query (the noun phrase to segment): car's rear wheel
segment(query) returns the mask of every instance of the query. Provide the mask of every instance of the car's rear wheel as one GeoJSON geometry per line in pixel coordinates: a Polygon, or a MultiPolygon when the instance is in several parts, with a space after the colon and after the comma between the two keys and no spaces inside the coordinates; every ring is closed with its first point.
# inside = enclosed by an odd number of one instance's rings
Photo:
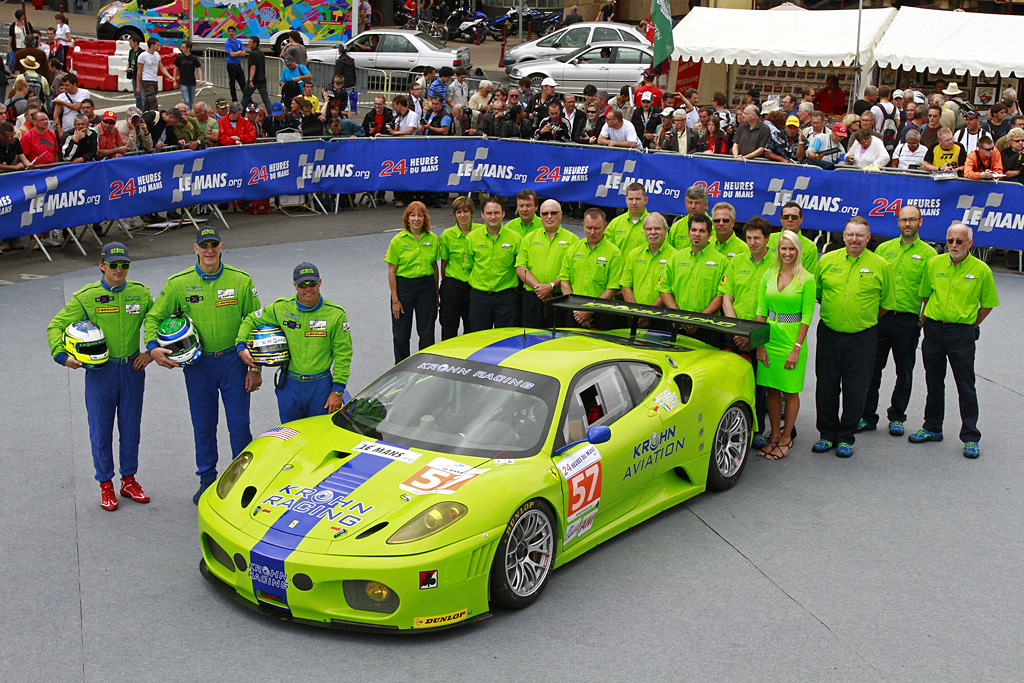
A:
{"type": "Polygon", "coordinates": [[[533,499],[523,504],[512,516],[504,531],[492,564],[490,581],[492,602],[502,607],[518,609],[532,604],[546,588],[554,560],[556,545],[554,515],[549,505],[541,499],[533,499]]]}
{"type": "Polygon", "coordinates": [[[531,83],[531,87],[539,89],[541,86],[541,82],[547,77],[543,74],[536,73],[529,76],[531,83]]]}
{"type": "Polygon", "coordinates": [[[138,30],[133,28],[124,27],[119,29],[115,38],[116,41],[127,41],[131,38],[134,38],[140,42],[144,42],[142,33],[138,30]]]}
{"type": "Polygon", "coordinates": [[[728,489],[737,481],[745,466],[751,439],[751,415],[748,407],[738,402],[730,406],[722,416],[715,434],[709,465],[707,488],[716,491],[722,491],[728,489]]]}

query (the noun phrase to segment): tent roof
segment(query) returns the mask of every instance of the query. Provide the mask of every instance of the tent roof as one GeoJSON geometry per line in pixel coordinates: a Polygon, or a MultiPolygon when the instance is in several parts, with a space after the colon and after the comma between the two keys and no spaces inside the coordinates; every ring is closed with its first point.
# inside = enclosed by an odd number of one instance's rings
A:
{"type": "Polygon", "coordinates": [[[874,51],[874,57],[880,67],[886,67],[936,71],[960,74],[965,73],[1010,76],[1016,66],[1019,75],[1024,75],[1024,43],[1001,38],[1024,34],[1024,20],[1022,16],[937,10],[903,7],[874,51]],[[998,39],[998,49],[985,49],[986,41],[998,39]],[[940,36],[951,36],[952,40],[935,40],[940,36]]]}
{"type": "MultiPolygon", "coordinates": [[[[783,11],[766,11],[700,7],[694,7],[673,29],[674,48],[673,57],[714,62],[763,64],[781,66],[853,66],[856,56],[857,10],[783,11]]],[[[872,50],[898,12],[895,8],[864,9],[861,32],[861,62],[872,62],[872,50]]]]}

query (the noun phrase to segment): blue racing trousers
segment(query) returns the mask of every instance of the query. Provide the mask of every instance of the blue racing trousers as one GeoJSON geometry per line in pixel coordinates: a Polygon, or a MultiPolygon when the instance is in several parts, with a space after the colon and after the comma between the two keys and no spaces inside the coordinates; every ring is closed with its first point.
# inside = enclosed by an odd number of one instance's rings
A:
{"type": "Polygon", "coordinates": [[[145,381],[145,371],[133,371],[131,363],[134,357],[123,359],[112,357],[100,368],[85,371],[85,396],[92,454],[97,481],[102,482],[110,481],[114,475],[112,441],[114,420],[116,414],[119,438],[120,473],[122,477],[135,475],[137,471],[143,398],[145,381]]]}
{"type": "Polygon", "coordinates": [[[221,355],[204,353],[196,362],[184,367],[185,380],[194,435],[197,470],[196,474],[203,480],[213,480],[217,474],[218,451],[217,440],[217,427],[219,414],[218,391],[223,402],[233,458],[238,456],[252,440],[250,428],[250,395],[245,392],[245,379],[248,369],[232,347],[224,351],[221,355]]]}
{"type": "MultiPolygon", "coordinates": [[[[302,375],[298,373],[288,371],[282,387],[276,389],[279,413],[282,424],[299,419],[327,414],[324,407],[331,392],[333,384],[331,371],[327,370],[313,375],[302,375]]],[[[347,402],[349,395],[346,389],[343,393],[343,399],[347,402]]]]}

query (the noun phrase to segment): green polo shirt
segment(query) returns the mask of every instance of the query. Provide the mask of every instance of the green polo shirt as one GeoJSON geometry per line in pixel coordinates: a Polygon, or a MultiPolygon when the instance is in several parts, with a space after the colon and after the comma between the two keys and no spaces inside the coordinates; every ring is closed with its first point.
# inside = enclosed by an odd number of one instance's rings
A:
{"type": "MultiPolygon", "coordinates": [[[[818,252],[817,247],[813,241],[800,233],[802,265],[812,276],[816,273],[818,261],[818,252]]],[[[768,257],[773,262],[775,261],[778,242],[781,236],[781,230],[770,235],[768,241],[768,257]]]]}
{"type": "MultiPolygon", "coordinates": [[[[516,267],[525,267],[542,283],[550,283],[557,280],[565,254],[580,238],[560,226],[551,238],[543,228],[532,231],[524,237],[521,243],[521,247],[515,263],[516,267]]],[[[532,291],[531,287],[524,282],[525,290],[532,291]]]]}
{"type": "Polygon", "coordinates": [[[472,231],[467,239],[465,258],[466,267],[469,272],[468,282],[472,288],[483,291],[500,291],[515,287],[519,281],[515,271],[515,265],[520,246],[521,238],[516,232],[505,227],[500,228],[497,236],[491,236],[486,227],[482,230],[472,231]]]}
{"type": "Polygon", "coordinates": [[[755,263],[753,257],[749,251],[745,254],[741,254],[729,260],[724,277],[719,288],[721,294],[732,297],[732,304],[738,318],[749,320],[755,320],[760,287],[765,273],[773,267],[775,261],[766,253],[759,263],[755,263]]]}
{"type": "MultiPolygon", "coordinates": [[[[464,259],[467,235],[464,235],[459,227],[455,225],[447,229],[442,233],[440,238],[439,253],[440,259],[447,262],[445,268],[445,276],[468,283],[469,275],[465,267],[464,259]]],[[[478,223],[472,223],[470,232],[483,228],[484,224],[478,223]]]]}
{"type": "Polygon", "coordinates": [[[539,213],[536,212],[532,220],[529,224],[523,224],[521,217],[517,216],[506,223],[504,227],[513,231],[521,237],[525,236],[537,229],[543,228],[539,213]]]}
{"type": "Polygon", "coordinates": [[[413,278],[433,275],[434,264],[438,261],[440,252],[438,235],[428,232],[423,232],[417,237],[407,230],[404,229],[392,238],[385,256],[385,262],[397,266],[396,276],[407,278],[413,278]]]}
{"type": "Polygon", "coordinates": [[[945,254],[929,260],[918,294],[928,298],[924,313],[927,318],[946,322],[972,325],[976,322],[979,308],[993,308],[1000,305],[992,273],[989,266],[970,254],[958,266],[954,266],[949,255],[945,254]]]}
{"type": "Polygon", "coordinates": [[[75,292],[64,307],[53,319],[47,328],[47,337],[52,356],[62,364],[66,354],[63,345],[63,333],[70,323],[89,319],[103,331],[109,355],[123,359],[139,351],[140,333],[144,319],[154,302],[149,289],[140,283],[128,280],[121,286],[113,289],[102,279],[75,292]]]}
{"type": "Polygon", "coordinates": [[[645,305],[653,305],[660,295],[657,286],[663,276],[669,260],[676,250],[669,245],[666,240],[656,254],[652,254],[649,243],[632,249],[624,259],[620,283],[621,287],[628,287],[632,289],[634,297],[637,303],[645,305]]]}
{"type": "Polygon", "coordinates": [[[637,221],[632,221],[628,211],[611,220],[608,224],[605,233],[605,239],[611,239],[624,255],[630,253],[638,247],[647,247],[648,243],[644,234],[643,223],[649,213],[646,209],[637,221]]]}
{"type": "Polygon", "coordinates": [[[874,251],[890,264],[894,274],[896,306],[893,310],[920,315],[922,301],[919,291],[927,263],[938,254],[936,250],[918,237],[909,247],[904,245],[900,237],[880,244],[874,251]]]}
{"type": "MultiPolygon", "coordinates": [[[[673,223],[670,228],[667,240],[670,245],[677,251],[690,246],[688,233],[689,223],[689,215],[685,215],[673,223]]],[[[708,227],[711,233],[710,239],[714,240],[713,225],[709,214],[704,214],[708,216],[708,227]]]]}
{"type": "Polygon", "coordinates": [[[610,240],[602,239],[592,250],[585,239],[580,239],[567,250],[557,279],[570,282],[573,293],[584,296],[598,297],[608,289],[618,289],[622,266],[622,255],[618,248],[610,240]]]}
{"type": "Polygon", "coordinates": [[[694,312],[702,312],[719,293],[718,288],[725,271],[727,260],[709,244],[698,255],[694,255],[692,248],[688,245],[681,249],[677,249],[666,266],[665,274],[658,286],[658,291],[671,293],[675,299],[679,309],[694,312]]]}
{"type": "Polygon", "coordinates": [[[745,241],[734,234],[733,233],[724,244],[717,241],[717,237],[713,235],[710,241],[711,246],[722,255],[731,260],[737,256],[751,253],[745,241]]]}
{"type": "Polygon", "coordinates": [[[832,330],[847,333],[860,332],[877,324],[879,307],[893,311],[895,304],[895,289],[892,270],[887,261],[874,253],[866,250],[856,258],[850,258],[845,248],[826,253],[818,263],[816,278],[821,320],[832,330]]]}

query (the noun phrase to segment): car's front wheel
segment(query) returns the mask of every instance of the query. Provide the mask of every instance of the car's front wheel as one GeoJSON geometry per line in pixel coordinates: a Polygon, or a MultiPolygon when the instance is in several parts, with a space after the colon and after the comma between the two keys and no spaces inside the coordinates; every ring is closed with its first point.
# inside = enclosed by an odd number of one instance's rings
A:
{"type": "Polygon", "coordinates": [[[723,415],[716,431],[709,466],[707,489],[722,491],[731,487],[738,479],[745,466],[751,439],[751,418],[749,409],[744,404],[737,402],[730,406],[723,415]]]}
{"type": "Polygon", "coordinates": [[[541,82],[547,77],[543,74],[539,73],[536,73],[529,76],[531,83],[531,87],[539,89],[541,86],[541,82]]]}
{"type": "Polygon", "coordinates": [[[493,561],[490,580],[492,601],[499,606],[518,609],[532,604],[546,587],[554,560],[556,545],[554,515],[549,505],[541,499],[533,499],[523,504],[512,516],[506,527],[493,561]]]}

